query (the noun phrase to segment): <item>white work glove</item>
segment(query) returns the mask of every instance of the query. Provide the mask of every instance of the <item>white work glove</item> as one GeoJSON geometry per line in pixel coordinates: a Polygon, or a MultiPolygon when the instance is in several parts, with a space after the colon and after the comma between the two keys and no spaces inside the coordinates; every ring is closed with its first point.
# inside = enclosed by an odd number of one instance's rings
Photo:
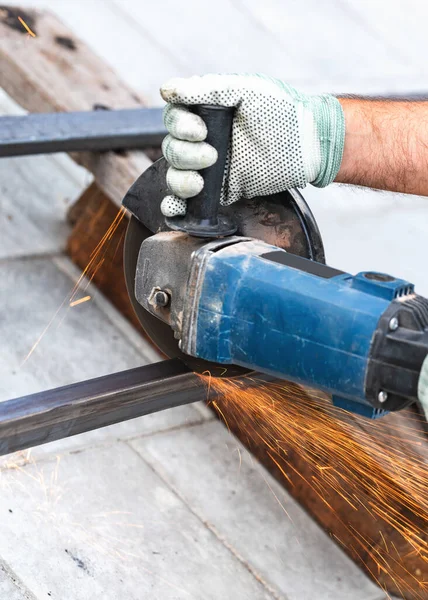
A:
{"type": "Polygon", "coordinates": [[[422,407],[424,411],[426,420],[428,421],[428,355],[423,362],[418,382],[418,398],[422,407]]]}
{"type": "Polygon", "coordinates": [[[164,121],[169,134],[162,143],[163,154],[170,165],[167,176],[167,184],[172,194],[163,200],[161,207],[164,216],[184,215],[186,211],[186,200],[198,194],[203,188],[203,178],[197,171],[215,164],[217,151],[204,141],[207,131],[203,119],[189,111],[188,105],[206,104],[236,107],[221,204],[228,205],[240,199],[272,194],[294,187],[303,188],[308,182],[322,188],[332,182],[337,174],[342,159],[345,132],[344,115],[339,101],[331,95],[306,95],[278,80],[261,75],[204,75],[185,79],[181,78],[172,79],[161,87],[161,95],[168,104],[165,109],[164,121]]]}

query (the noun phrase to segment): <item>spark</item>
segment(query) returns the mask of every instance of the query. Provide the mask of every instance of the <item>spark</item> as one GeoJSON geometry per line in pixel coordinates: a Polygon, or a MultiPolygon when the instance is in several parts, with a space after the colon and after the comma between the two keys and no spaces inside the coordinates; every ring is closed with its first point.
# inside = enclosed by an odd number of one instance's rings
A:
{"type": "MultiPolygon", "coordinates": [[[[40,334],[22,362],[21,367],[26,363],[39,345],[65,306],[73,307],[92,298],[89,295],[81,299],[76,299],[77,294],[83,289],[85,292],[96,274],[105,262],[106,254],[109,248],[115,233],[126,214],[126,209],[122,206],[118,212],[113,221],[100,241],[92,252],[89,262],[83,270],[70,292],[63,300],[45,327],[40,334]],[[83,280],[87,277],[87,281],[84,285],[83,280]]],[[[65,318],[64,314],[59,323],[65,318]]]]}
{"type": "Polygon", "coordinates": [[[30,36],[34,38],[36,37],[36,35],[27,24],[22,17],[18,16],[18,19],[25,29],[30,36]]]}
{"type": "Polygon", "coordinates": [[[216,410],[221,416],[225,424],[230,433],[230,429],[226,418],[224,414],[218,405],[215,401],[213,401],[213,405],[216,410]]]}
{"type": "Polygon", "coordinates": [[[73,307],[88,301],[91,299],[91,296],[89,295],[86,296],[81,298],[77,300],[70,302],[68,306],[73,307]]]}
{"type": "Polygon", "coordinates": [[[241,471],[242,465],[242,455],[239,447],[237,445],[236,449],[238,453],[239,457],[239,464],[238,473],[242,472],[241,471]]]}
{"type": "Polygon", "coordinates": [[[428,464],[420,453],[421,435],[417,428],[418,418],[409,411],[402,413],[406,425],[398,427],[393,414],[378,421],[369,421],[333,406],[328,398],[315,390],[307,390],[286,382],[268,383],[247,378],[245,382],[201,376],[217,397],[212,404],[231,431],[245,436],[251,446],[269,457],[278,477],[284,478],[287,489],[299,499],[303,489],[311,507],[321,503],[334,515],[341,537],[340,543],[383,589],[388,585],[393,591],[410,590],[413,598],[424,598],[428,589],[426,573],[428,568],[428,464]],[[371,535],[359,530],[362,520],[359,514],[363,509],[378,526],[373,526],[371,535]],[[418,559],[418,568],[412,574],[406,568],[406,559],[411,553],[418,559]]]}

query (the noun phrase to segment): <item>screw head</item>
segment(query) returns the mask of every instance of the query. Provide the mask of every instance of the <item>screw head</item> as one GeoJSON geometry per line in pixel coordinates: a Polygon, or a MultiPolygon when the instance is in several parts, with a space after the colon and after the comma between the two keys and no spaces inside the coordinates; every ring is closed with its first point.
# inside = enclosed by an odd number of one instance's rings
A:
{"type": "Polygon", "coordinates": [[[154,301],[157,307],[165,307],[169,304],[170,298],[168,294],[164,291],[160,290],[155,293],[154,297],[154,301]]]}
{"type": "Polygon", "coordinates": [[[388,393],[382,390],[381,390],[378,395],[378,400],[380,403],[384,403],[388,398],[388,393]]]}
{"type": "Polygon", "coordinates": [[[390,319],[389,324],[389,329],[392,331],[396,331],[398,328],[399,327],[399,323],[397,317],[394,317],[390,319]]]}

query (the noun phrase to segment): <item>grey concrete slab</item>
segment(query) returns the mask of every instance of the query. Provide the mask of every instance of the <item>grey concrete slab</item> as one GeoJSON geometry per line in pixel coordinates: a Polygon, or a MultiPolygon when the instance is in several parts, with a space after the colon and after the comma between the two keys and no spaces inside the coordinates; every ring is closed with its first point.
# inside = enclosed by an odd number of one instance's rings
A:
{"type": "Polygon", "coordinates": [[[50,159],[43,156],[27,157],[0,160],[0,258],[57,252],[64,248],[70,229],[65,219],[67,209],[80,194],[81,189],[61,171],[55,168],[55,163],[50,159]]]}
{"type": "Polygon", "coordinates": [[[261,3],[256,0],[222,0],[213,4],[204,4],[203,10],[197,0],[191,0],[178,4],[170,0],[148,5],[130,0],[112,0],[123,13],[131,16],[144,32],[162,31],[159,42],[173,49],[174,57],[179,58],[182,67],[176,69],[175,76],[185,76],[189,70],[193,73],[216,72],[265,72],[313,92],[325,91],[361,93],[383,93],[426,88],[423,63],[411,61],[392,36],[383,36],[370,26],[370,6],[364,7],[364,18],[345,3],[337,0],[322,3],[312,0],[293,2],[271,0],[261,3]]]}
{"type": "Polygon", "coordinates": [[[81,291],[82,296],[89,294],[91,296],[91,300],[102,313],[107,320],[117,329],[128,342],[143,358],[145,363],[162,361],[162,356],[132,325],[125,317],[121,315],[106,297],[93,285],[92,285],[87,277],[83,277],[80,269],[75,265],[71,261],[67,256],[60,255],[52,258],[53,264],[72,281],[73,286],[77,285],[81,291]]]}
{"type": "MultiPolygon", "coordinates": [[[[79,196],[81,192],[92,181],[92,176],[78,166],[67,155],[1,158],[0,161],[0,258],[57,252],[64,247],[69,230],[65,217],[68,208],[79,196]]],[[[0,89],[0,114],[22,114],[22,110],[0,89]]]]}
{"type": "MultiPolygon", "coordinates": [[[[411,89],[415,91],[424,86],[425,72],[421,50],[418,60],[409,60],[409,54],[403,46],[409,45],[408,36],[397,44],[394,35],[378,30],[377,25],[386,21],[376,14],[385,12],[385,0],[378,0],[377,12],[373,13],[368,2],[359,7],[335,0],[321,4],[315,0],[287,3],[275,0],[259,3],[252,0],[223,0],[210,6],[189,0],[179,5],[168,0],[148,5],[134,0],[60,0],[30,0],[32,6],[44,6],[53,10],[87,42],[153,103],[160,104],[158,92],[160,82],[172,76],[184,76],[201,72],[266,72],[316,91],[322,90],[375,93],[411,89]],[[95,39],[92,25],[93,18],[100,24],[95,39]],[[129,60],[129,56],[140,56],[141,60],[129,60]],[[375,24],[373,14],[378,17],[375,24]]],[[[423,37],[423,28],[418,29],[423,37]]]]}
{"type": "MultiPolygon", "coordinates": [[[[128,337],[120,315],[110,307],[110,316],[106,316],[107,300],[92,286],[79,295],[92,295],[90,301],[72,308],[67,305],[74,282],[48,258],[34,258],[24,260],[0,261],[0,295],[2,306],[0,318],[0,401],[11,398],[135,367],[152,361],[154,354],[147,345],[137,343],[138,334],[128,331],[128,337]],[[25,362],[26,357],[43,332],[38,346],[25,362]]],[[[137,419],[51,444],[34,452],[37,456],[52,452],[63,452],[123,437],[132,437],[200,421],[205,418],[199,410],[190,405],[137,419]]],[[[68,261],[61,258],[63,268],[68,261]]]]}
{"type": "Polygon", "coordinates": [[[230,551],[189,509],[186,505],[132,449],[123,444],[116,444],[110,447],[68,455],[60,461],[26,466],[22,470],[6,469],[1,470],[0,512],[2,523],[2,534],[0,538],[0,554],[19,574],[21,580],[39,600],[45,600],[48,596],[62,600],[87,600],[97,598],[105,600],[156,600],[203,599],[266,600],[273,597],[240,562],[236,561],[230,551]]]}
{"type": "Polygon", "coordinates": [[[203,522],[209,523],[221,540],[225,539],[235,553],[279,595],[284,595],[291,600],[315,599],[320,600],[359,600],[380,599],[385,597],[346,556],[286,492],[245,450],[217,421],[189,429],[132,441],[131,445],[151,464],[153,468],[190,506],[203,522]]]}
{"type": "MultiPolygon", "coordinates": [[[[124,441],[157,434],[171,432],[177,429],[193,427],[208,421],[194,406],[184,406],[141,417],[92,431],[39,446],[32,449],[30,456],[38,461],[53,456],[62,456],[67,453],[114,444],[118,441],[124,441]]],[[[2,461],[0,456],[0,465],[2,461]]]]}
{"type": "Polygon", "coordinates": [[[30,591],[23,588],[18,581],[15,573],[10,571],[5,564],[0,562],[0,598],[3,600],[36,600],[34,596],[30,591]]]}
{"type": "Polygon", "coordinates": [[[30,391],[28,383],[19,385],[19,381],[27,375],[33,382],[31,392],[114,372],[144,364],[143,358],[118,333],[112,323],[107,320],[92,301],[70,308],[69,299],[73,284],[49,259],[32,259],[0,262],[0,295],[2,299],[0,366],[2,376],[0,397],[4,399],[6,388],[22,393],[30,391]],[[23,362],[40,336],[43,336],[27,361],[23,362]]]}
{"type": "MultiPolygon", "coordinates": [[[[28,0],[25,6],[51,10],[86,43],[108,62],[126,82],[140,92],[151,103],[159,104],[159,82],[167,79],[179,72],[190,75],[193,71],[184,66],[168,43],[164,43],[150,20],[142,25],[134,19],[133,11],[122,11],[120,5],[107,0],[28,0]]],[[[7,4],[21,6],[21,0],[11,0],[7,4]]],[[[133,8],[141,3],[136,1],[133,8]]]]}

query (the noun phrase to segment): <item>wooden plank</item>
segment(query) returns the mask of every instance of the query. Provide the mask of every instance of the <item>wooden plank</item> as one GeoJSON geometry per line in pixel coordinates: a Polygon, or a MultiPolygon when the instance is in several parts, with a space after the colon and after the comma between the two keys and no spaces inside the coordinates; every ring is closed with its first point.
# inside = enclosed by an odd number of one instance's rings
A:
{"type": "MultiPolygon", "coordinates": [[[[90,265],[95,251],[101,240],[118,215],[118,207],[93,183],[82,195],[72,212],[71,217],[75,222],[73,230],[68,240],[66,251],[74,263],[84,270],[90,265]]],[[[117,226],[116,230],[111,239],[103,247],[99,255],[88,270],[87,275],[110,300],[119,311],[142,333],[141,328],[130,303],[126,288],[123,269],[123,244],[128,220],[124,218],[117,226]]]]}
{"type": "MultiPolygon", "coordinates": [[[[115,203],[99,187],[95,181],[86,190],[68,212],[68,220],[73,229],[68,239],[66,250],[73,262],[83,270],[87,269],[93,258],[93,253],[117,216],[119,210],[115,203]]],[[[109,298],[117,309],[135,326],[137,330],[143,333],[129,300],[124,277],[123,266],[123,243],[128,220],[126,215],[119,223],[110,241],[104,245],[102,252],[99,258],[104,260],[98,269],[94,263],[88,274],[105,295],[109,298]]],[[[94,161],[103,170],[108,168],[109,161],[100,161],[100,155],[88,153],[88,160],[94,161]]],[[[148,152],[150,159],[157,160],[160,156],[160,149],[154,149],[148,152]]],[[[116,169],[121,161],[130,160],[125,157],[119,156],[115,163],[116,169]]],[[[94,165],[93,172],[98,173],[94,165]]],[[[124,169],[127,165],[123,161],[124,169]]]]}
{"type": "MultiPolygon", "coordinates": [[[[130,88],[85,44],[52,15],[44,11],[23,9],[16,7],[0,6],[0,84],[15,101],[30,112],[40,112],[90,110],[98,103],[112,108],[129,108],[144,105],[144,98],[130,88]],[[36,37],[29,35],[17,17],[24,20],[36,37]]],[[[125,156],[112,152],[96,155],[82,154],[72,156],[78,162],[93,172],[99,186],[119,206],[123,196],[138,176],[151,162],[143,152],[130,152],[125,156]]]]}
{"type": "Polygon", "coordinates": [[[191,64],[185,72],[172,48],[162,44],[162,39],[153,26],[153,21],[147,19],[144,27],[135,20],[132,7],[129,13],[108,0],[6,0],[8,5],[32,7],[51,11],[71,30],[78,32],[79,37],[113,68],[125,82],[136,90],[142,90],[151,104],[161,104],[159,93],[159,84],[176,75],[190,75],[195,72],[191,64]]]}
{"type": "Polygon", "coordinates": [[[29,111],[36,112],[90,110],[94,104],[101,104],[114,108],[132,108],[144,104],[143,96],[137,94],[120,79],[115,72],[70,30],[51,14],[45,11],[16,7],[0,6],[0,55],[2,60],[1,85],[16,101],[29,111]],[[24,20],[36,36],[31,38],[19,21],[18,17],[24,20]]]}

